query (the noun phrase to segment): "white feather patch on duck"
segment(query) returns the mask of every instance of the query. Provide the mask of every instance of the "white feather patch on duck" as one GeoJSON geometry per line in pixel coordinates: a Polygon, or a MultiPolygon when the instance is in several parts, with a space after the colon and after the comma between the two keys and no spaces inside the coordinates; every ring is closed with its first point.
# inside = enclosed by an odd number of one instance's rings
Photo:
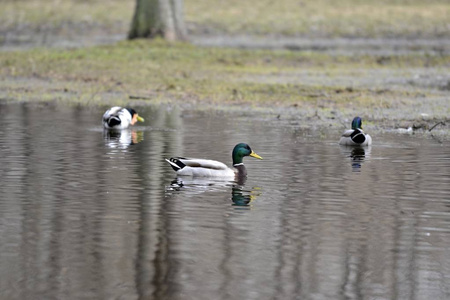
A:
{"type": "Polygon", "coordinates": [[[362,119],[358,116],[356,116],[352,121],[350,130],[346,130],[342,136],[339,142],[340,145],[353,146],[370,146],[372,142],[372,138],[362,130],[362,119]]]}
{"type": "Polygon", "coordinates": [[[127,109],[120,107],[116,106],[107,110],[104,114],[102,119],[103,121],[103,126],[108,129],[124,129],[128,128],[131,123],[132,119],[132,117],[130,113],[127,109]]]}
{"type": "Polygon", "coordinates": [[[238,143],[233,149],[232,153],[233,169],[230,168],[221,162],[213,160],[177,157],[171,158],[166,160],[177,173],[178,175],[200,177],[222,177],[244,178],[247,176],[247,172],[243,162],[243,157],[250,156],[259,159],[263,159],[258,155],[245,143],[238,143]]]}
{"type": "Polygon", "coordinates": [[[355,146],[359,145],[360,146],[368,146],[372,144],[372,139],[370,135],[369,134],[365,134],[363,130],[358,128],[359,129],[352,130],[354,129],[347,130],[345,131],[340,139],[339,143],[340,145],[355,146]]]}
{"type": "Polygon", "coordinates": [[[166,160],[177,173],[179,175],[183,176],[206,177],[236,177],[236,171],[230,168],[223,163],[218,161],[212,160],[191,158],[175,157],[166,160]]]}

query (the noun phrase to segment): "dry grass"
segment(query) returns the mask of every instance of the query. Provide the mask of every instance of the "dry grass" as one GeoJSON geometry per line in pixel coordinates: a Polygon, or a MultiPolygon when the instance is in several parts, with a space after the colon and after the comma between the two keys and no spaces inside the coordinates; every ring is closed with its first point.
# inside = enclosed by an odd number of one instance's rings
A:
{"type": "Polygon", "coordinates": [[[70,22],[103,23],[114,23],[118,21],[122,21],[127,23],[131,22],[132,13],[134,8],[134,1],[109,0],[105,1],[93,0],[34,0],[2,0],[2,10],[0,14],[2,22],[9,24],[15,23],[32,24],[47,23],[70,22]]]}
{"type": "Polygon", "coordinates": [[[51,95],[51,89],[70,90],[78,97],[86,97],[90,99],[103,95],[112,95],[117,98],[126,98],[131,95],[140,95],[152,98],[157,97],[180,101],[203,101],[207,103],[254,103],[268,105],[316,105],[319,101],[326,100],[333,106],[345,106],[349,99],[356,103],[370,107],[389,102],[389,99],[398,99],[415,95],[402,89],[390,89],[386,90],[359,82],[361,74],[377,80],[377,70],[384,70],[382,74],[392,75],[390,70],[398,70],[404,68],[439,68],[450,65],[450,56],[426,56],[414,55],[392,56],[381,64],[375,56],[331,56],[326,54],[283,51],[201,48],[186,44],[168,44],[159,40],[151,42],[147,41],[124,42],[117,45],[72,50],[42,49],[20,52],[0,52],[0,79],[9,83],[0,87],[4,98],[15,99],[17,94],[10,83],[16,78],[23,85],[18,87],[22,98],[38,98],[42,93],[51,95]],[[51,83],[48,90],[42,91],[42,86],[35,89],[31,82],[51,83]],[[351,87],[339,80],[343,75],[353,79],[351,87]]]}
{"type": "Polygon", "coordinates": [[[274,1],[268,0],[250,1],[231,0],[227,1],[213,0],[186,0],[186,17],[189,22],[205,29],[229,33],[237,33],[303,35],[315,37],[334,37],[338,36],[355,37],[426,36],[430,37],[445,36],[450,36],[450,3],[445,0],[433,0],[429,1],[413,0],[394,1],[328,0],[303,1],[295,0],[284,0],[274,1]]]}
{"type": "Polygon", "coordinates": [[[54,34],[62,35],[73,32],[88,34],[91,29],[98,29],[104,31],[105,34],[121,32],[127,32],[132,16],[135,2],[131,1],[110,0],[106,1],[92,0],[21,0],[3,0],[1,4],[2,8],[0,12],[0,33],[15,32],[23,34],[50,32],[54,34]]]}
{"type": "MultiPolygon", "coordinates": [[[[446,0],[399,0],[395,1],[359,0],[317,0],[313,1],[299,0],[257,0],[252,1],[230,0],[226,1],[216,0],[185,0],[185,14],[191,33],[257,34],[292,35],[318,37],[394,37],[402,36],[415,37],[450,37],[450,3],[446,0]]],[[[0,15],[0,32],[17,31],[25,29],[41,31],[48,30],[55,32],[63,32],[75,28],[88,29],[98,27],[108,31],[127,33],[134,9],[134,1],[112,0],[26,0],[3,0],[0,15]]]]}

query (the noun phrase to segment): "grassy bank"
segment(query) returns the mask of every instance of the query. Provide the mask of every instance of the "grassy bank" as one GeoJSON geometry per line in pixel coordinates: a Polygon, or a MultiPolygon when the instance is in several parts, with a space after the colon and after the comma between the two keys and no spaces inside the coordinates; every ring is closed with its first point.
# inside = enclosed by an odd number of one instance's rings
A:
{"type": "Polygon", "coordinates": [[[224,104],[274,105],[306,107],[320,105],[335,107],[347,107],[350,99],[353,104],[367,108],[395,106],[398,99],[403,100],[426,94],[430,97],[445,92],[445,81],[441,87],[422,87],[406,82],[397,86],[377,84],[378,76],[414,76],[410,70],[434,70],[437,76],[450,65],[450,56],[431,56],[414,54],[378,57],[361,55],[357,56],[342,56],[311,52],[304,52],[210,48],[201,48],[186,44],[169,44],[162,41],[147,41],[141,40],[91,48],[66,50],[50,49],[38,49],[16,52],[0,52],[0,75],[3,82],[0,87],[4,98],[13,99],[17,97],[34,99],[50,97],[56,90],[70,95],[77,101],[108,99],[128,99],[133,98],[196,102],[224,104]],[[351,80],[343,81],[346,76],[351,80]]]}
{"type": "MultiPolygon", "coordinates": [[[[133,101],[144,103],[164,102],[224,105],[231,107],[249,106],[287,108],[295,114],[320,115],[330,118],[347,118],[355,114],[363,115],[367,120],[413,120],[425,116],[433,120],[447,120],[450,113],[448,98],[450,87],[448,72],[450,57],[446,51],[410,51],[400,54],[393,51],[380,55],[359,54],[355,55],[308,51],[227,49],[223,48],[203,48],[181,43],[169,44],[160,40],[124,42],[113,45],[74,49],[39,49],[0,52],[0,99],[10,101],[51,101],[58,100],[74,103],[94,104],[103,103],[123,105],[133,101]]],[[[432,0],[425,3],[417,0],[389,1],[366,1],[346,0],[335,2],[325,0],[301,2],[289,0],[278,1],[276,5],[269,1],[229,1],[225,4],[219,1],[185,0],[186,16],[191,33],[204,33],[293,35],[311,37],[424,37],[438,40],[448,38],[450,6],[447,1],[432,0]]],[[[134,8],[134,1],[111,0],[107,1],[43,0],[17,1],[5,0],[0,15],[0,32],[16,34],[22,32],[43,32],[53,37],[65,36],[74,30],[81,34],[91,34],[93,28],[106,35],[116,32],[126,33],[134,8]]]]}

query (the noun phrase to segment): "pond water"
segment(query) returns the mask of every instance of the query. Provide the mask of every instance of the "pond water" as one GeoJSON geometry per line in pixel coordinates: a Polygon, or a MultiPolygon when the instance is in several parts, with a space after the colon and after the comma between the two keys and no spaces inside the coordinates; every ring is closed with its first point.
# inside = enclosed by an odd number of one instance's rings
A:
{"type": "Polygon", "coordinates": [[[120,133],[104,133],[99,121],[106,107],[84,107],[49,104],[0,104],[0,299],[377,299],[450,299],[450,148],[448,144],[417,136],[373,132],[374,145],[368,149],[343,149],[336,143],[343,128],[328,130],[320,128],[301,129],[293,123],[266,116],[262,117],[195,111],[184,111],[168,106],[142,107],[137,110],[146,120],[145,124],[120,133]],[[265,160],[245,159],[249,175],[247,180],[239,183],[204,179],[178,178],[163,158],[178,155],[216,159],[231,165],[230,151],[237,142],[246,142],[265,160]]]}

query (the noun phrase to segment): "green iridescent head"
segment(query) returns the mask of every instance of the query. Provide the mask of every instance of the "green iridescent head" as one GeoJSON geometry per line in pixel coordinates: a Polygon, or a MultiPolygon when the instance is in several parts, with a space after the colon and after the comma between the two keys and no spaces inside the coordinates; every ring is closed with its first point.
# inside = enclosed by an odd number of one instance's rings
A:
{"type": "Polygon", "coordinates": [[[238,143],[234,148],[232,152],[233,165],[240,164],[243,162],[243,158],[246,156],[251,156],[255,158],[262,159],[259,155],[252,151],[252,150],[248,144],[242,143],[238,143]]]}
{"type": "Polygon", "coordinates": [[[353,130],[358,129],[362,129],[362,119],[359,117],[355,117],[352,122],[352,128],[353,130]]]}

